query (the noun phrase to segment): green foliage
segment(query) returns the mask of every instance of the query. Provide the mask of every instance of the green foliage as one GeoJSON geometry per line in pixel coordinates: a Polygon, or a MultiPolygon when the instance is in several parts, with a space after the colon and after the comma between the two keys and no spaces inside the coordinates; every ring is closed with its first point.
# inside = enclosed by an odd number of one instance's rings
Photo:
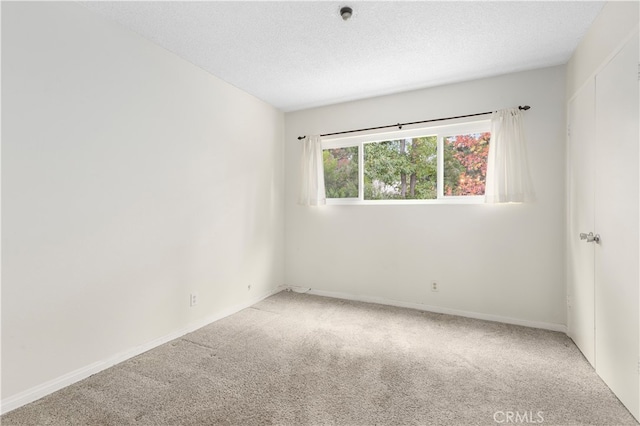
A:
{"type": "Polygon", "coordinates": [[[326,194],[327,198],[358,198],[358,147],[352,147],[323,150],[324,173],[326,194]]]}
{"type": "Polygon", "coordinates": [[[365,184],[364,193],[365,199],[371,200],[394,199],[436,199],[437,158],[437,141],[435,135],[417,138],[392,140],[366,144],[364,153],[365,159],[365,168],[364,172],[365,184]]]}

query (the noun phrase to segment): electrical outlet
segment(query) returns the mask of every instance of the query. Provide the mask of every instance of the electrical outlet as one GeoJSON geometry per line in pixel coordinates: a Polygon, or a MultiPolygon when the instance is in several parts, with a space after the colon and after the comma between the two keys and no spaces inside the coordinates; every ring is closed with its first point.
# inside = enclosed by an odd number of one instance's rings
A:
{"type": "Polygon", "coordinates": [[[439,292],[439,287],[440,289],[439,283],[436,281],[432,281],[431,284],[431,291],[434,292],[439,292]]]}
{"type": "Polygon", "coordinates": [[[194,307],[198,302],[198,294],[196,293],[191,293],[190,296],[190,307],[194,307]]]}

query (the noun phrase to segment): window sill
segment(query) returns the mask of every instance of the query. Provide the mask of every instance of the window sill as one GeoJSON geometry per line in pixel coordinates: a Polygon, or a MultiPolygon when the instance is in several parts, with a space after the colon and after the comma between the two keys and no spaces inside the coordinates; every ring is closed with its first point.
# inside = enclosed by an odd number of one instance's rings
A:
{"type": "Polygon", "coordinates": [[[484,196],[460,196],[458,197],[449,197],[437,199],[421,200],[370,200],[348,199],[327,199],[326,205],[406,205],[431,205],[454,204],[485,204],[484,196]]]}

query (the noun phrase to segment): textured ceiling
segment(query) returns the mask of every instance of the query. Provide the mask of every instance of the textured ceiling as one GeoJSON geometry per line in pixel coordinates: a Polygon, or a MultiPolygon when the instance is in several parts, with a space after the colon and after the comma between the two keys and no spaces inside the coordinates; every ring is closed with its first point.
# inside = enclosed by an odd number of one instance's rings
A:
{"type": "Polygon", "coordinates": [[[285,111],[289,111],[414,89],[566,63],[605,2],[527,2],[376,2],[292,1],[232,2],[214,1],[210,2],[83,2],[86,7],[102,14],[233,85],[285,111]],[[343,22],[338,12],[343,5],[350,5],[355,10],[351,20],[343,22]]]}

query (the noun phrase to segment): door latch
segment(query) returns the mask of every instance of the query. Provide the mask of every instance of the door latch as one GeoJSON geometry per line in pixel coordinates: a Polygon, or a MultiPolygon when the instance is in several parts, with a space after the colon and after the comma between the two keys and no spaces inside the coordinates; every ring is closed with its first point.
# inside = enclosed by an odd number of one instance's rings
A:
{"type": "Polygon", "coordinates": [[[586,240],[586,242],[593,242],[598,243],[600,242],[600,238],[599,234],[593,234],[593,232],[589,232],[588,234],[584,233],[580,233],[580,235],[579,235],[581,240],[586,240]]]}

